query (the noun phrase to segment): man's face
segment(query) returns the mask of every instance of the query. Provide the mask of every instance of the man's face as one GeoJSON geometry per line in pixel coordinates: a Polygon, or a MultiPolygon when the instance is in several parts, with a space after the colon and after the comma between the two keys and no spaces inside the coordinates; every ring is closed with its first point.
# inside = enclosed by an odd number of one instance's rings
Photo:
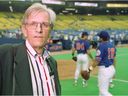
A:
{"type": "Polygon", "coordinates": [[[85,34],[84,39],[87,40],[88,38],[87,34],[86,36],[85,34]]]}
{"type": "Polygon", "coordinates": [[[28,41],[33,48],[42,48],[45,44],[49,36],[50,28],[50,22],[49,18],[50,18],[48,13],[44,11],[42,12],[40,12],[36,13],[38,12],[33,12],[28,18],[27,22],[26,23],[23,27],[23,33],[26,38],[27,41],[28,39],[28,41]]]}

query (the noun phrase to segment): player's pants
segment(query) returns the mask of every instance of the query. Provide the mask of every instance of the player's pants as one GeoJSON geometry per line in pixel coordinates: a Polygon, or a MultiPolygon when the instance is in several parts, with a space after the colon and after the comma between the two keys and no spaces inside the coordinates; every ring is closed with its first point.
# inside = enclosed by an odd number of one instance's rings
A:
{"type": "Polygon", "coordinates": [[[77,55],[77,59],[76,68],[75,75],[74,79],[77,80],[82,69],[83,70],[88,70],[89,65],[89,61],[88,56],[87,54],[79,54],[77,55]]]}
{"type": "Polygon", "coordinates": [[[103,66],[99,66],[98,79],[98,83],[100,94],[99,92],[100,96],[112,96],[112,94],[108,91],[109,87],[109,82],[111,78],[112,80],[112,76],[113,77],[115,73],[115,69],[113,65],[112,65],[108,67],[103,66]]]}

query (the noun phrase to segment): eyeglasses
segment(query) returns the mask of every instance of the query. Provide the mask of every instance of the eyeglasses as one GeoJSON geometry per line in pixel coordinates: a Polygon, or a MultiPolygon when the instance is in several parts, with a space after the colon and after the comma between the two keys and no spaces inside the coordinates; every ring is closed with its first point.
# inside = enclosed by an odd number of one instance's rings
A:
{"type": "Polygon", "coordinates": [[[29,28],[34,29],[36,29],[39,25],[41,29],[47,29],[51,27],[53,25],[47,22],[43,22],[41,23],[37,22],[33,22],[31,23],[25,23],[25,26],[26,24],[29,28]]]}

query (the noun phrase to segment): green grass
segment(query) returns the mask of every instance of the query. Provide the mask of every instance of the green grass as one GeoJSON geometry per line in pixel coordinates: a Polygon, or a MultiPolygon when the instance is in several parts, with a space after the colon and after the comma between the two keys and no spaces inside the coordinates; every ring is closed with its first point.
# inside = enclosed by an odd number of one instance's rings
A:
{"type": "MultiPolygon", "coordinates": [[[[78,82],[78,86],[74,86],[73,83],[73,79],[65,80],[61,80],[62,91],[62,95],[64,96],[65,95],[69,95],[69,96],[73,95],[73,96],[77,95],[78,96],[82,95],[85,96],[85,95],[87,96],[91,96],[95,95],[98,96],[98,92],[97,79],[96,77],[91,77],[88,82],[88,86],[86,87],[82,87],[82,82],[81,77],[78,82]]],[[[110,92],[115,96],[119,96],[126,95],[128,96],[128,81],[127,83],[114,80],[115,87],[114,88],[110,88],[110,92]]]]}
{"type": "Polygon", "coordinates": [[[82,87],[82,79],[80,78],[78,82],[78,85],[76,86],[73,85],[73,79],[67,80],[61,80],[62,90],[62,95],[70,95],[68,96],[74,95],[72,96],[77,95],[77,96],[80,95],[78,96],[83,95],[90,95],[88,94],[98,95],[98,90],[96,78],[90,78],[90,80],[88,82],[88,86],[86,87],[82,87]]]}
{"type": "MultiPolygon", "coordinates": [[[[127,72],[128,66],[128,48],[117,48],[116,63],[116,76],[113,82],[114,82],[115,86],[115,87],[111,89],[110,87],[110,92],[115,96],[128,96],[128,70],[127,72]]],[[[77,87],[73,86],[73,77],[72,79],[62,80],[61,79],[62,92],[62,96],[90,96],[98,96],[97,78],[97,77],[98,76],[91,76],[91,77],[88,81],[88,86],[83,88],[82,86],[82,82],[81,77],[78,82],[78,86],[77,87]]],[[[66,54],[62,55],[55,55],[54,58],[57,59],[62,60],[60,59],[70,60],[72,56],[70,55],[72,54],[66,54]]],[[[93,56],[95,55],[95,51],[93,51],[93,56]]]]}
{"type": "Polygon", "coordinates": [[[57,60],[71,60],[72,56],[71,54],[61,54],[59,55],[54,55],[53,57],[57,60]]]}

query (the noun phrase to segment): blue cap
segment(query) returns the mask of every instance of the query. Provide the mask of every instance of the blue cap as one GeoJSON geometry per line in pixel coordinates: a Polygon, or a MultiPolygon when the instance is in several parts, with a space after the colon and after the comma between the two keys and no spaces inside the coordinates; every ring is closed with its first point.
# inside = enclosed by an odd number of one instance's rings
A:
{"type": "Polygon", "coordinates": [[[82,32],[82,36],[88,36],[88,33],[86,32],[82,32]]]}
{"type": "Polygon", "coordinates": [[[102,31],[97,35],[101,38],[104,38],[109,39],[110,37],[110,36],[107,31],[102,31]]]}

